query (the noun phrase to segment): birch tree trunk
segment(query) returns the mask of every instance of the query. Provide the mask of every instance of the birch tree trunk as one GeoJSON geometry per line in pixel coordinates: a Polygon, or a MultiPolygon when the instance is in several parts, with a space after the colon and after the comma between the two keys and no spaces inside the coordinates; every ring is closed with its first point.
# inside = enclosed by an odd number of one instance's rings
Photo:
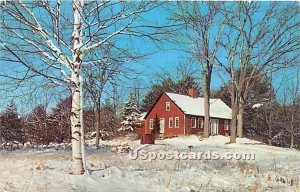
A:
{"type": "Polygon", "coordinates": [[[78,72],[74,71],[72,71],[72,75],[71,76],[73,81],[72,92],[72,100],[71,117],[71,121],[72,141],[72,159],[73,163],[72,168],[72,174],[82,174],[84,173],[83,164],[82,154],[81,143],[81,132],[80,111],[80,104],[81,100],[80,95],[80,85],[78,72]]]}
{"type": "MultiPolygon", "coordinates": [[[[0,2],[1,21],[0,40],[1,50],[0,65],[6,65],[11,62],[18,63],[17,71],[12,72],[8,68],[4,70],[0,70],[0,76],[10,81],[5,82],[6,91],[10,94],[14,94],[16,90],[26,83],[29,87],[33,85],[37,87],[32,90],[26,91],[26,95],[30,94],[39,89],[43,89],[57,85],[71,89],[72,93],[71,126],[72,158],[74,163],[72,173],[77,174],[84,173],[82,151],[81,145],[83,142],[81,128],[80,85],[79,76],[83,68],[82,64],[94,64],[89,66],[101,67],[101,62],[108,63],[107,67],[116,74],[124,76],[123,69],[119,68],[119,63],[126,63],[129,61],[136,61],[142,58],[145,54],[141,54],[135,46],[127,47],[133,43],[130,37],[135,37],[139,39],[153,39],[157,40],[162,33],[157,30],[165,28],[157,25],[149,25],[150,22],[140,22],[143,15],[153,10],[158,6],[157,3],[145,2],[108,2],[90,1],[85,4],[83,0],[73,0],[69,2],[65,1],[57,0],[57,3],[48,1],[9,1],[4,4],[0,2]],[[108,12],[100,17],[100,12],[108,12]],[[31,81],[31,78],[42,77],[31,81]],[[122,46],[119,42],[123,35],[122,41],[122,46]],[[105,50],[108,45],[111,49],[105,50]],[[127,44],[126,39],[130,39],[127,44]],[[38,80],[40,85],[36,85],[38,80]],[[70,31],[73,35],[70,37],[70,31]],[[9,93],[8,89],[13,91],[9,93]],[[72,42],[70,46],[70,39],[72,42]]],[[[111,76],[104,76],[105,82],[108,78],[112,79],[111,76]]],[[[98,76],[94,76],[91,78],[98,78],[98,76]]]]}
{"type": "Polygon", "coordinates": [[[80,86],[80,114],[81,130],[80,129],[81,137],[81,145],[82,155],[83,169],[85,172],[89,174],[87,167],[86,160],[85,146],[84,137],[84,115],[83,115],[84,113],[83,108],[84,104],[83,103],[84,99],[83,94],[83,82],[81,74],[80,74],[79,78],[80,86]]]}
{"type": "Polygon", "coordinates": [[[80,114],[81,108],[80,106],[81,102],[80,92],[81,94],[80,85],[80,74],[82,66],[83,53],[80,50],[82,43],[82,18],[81,16],[83,11],[83,7],[84,3],[83,0],[74,0],[73,3],[74,25],[72,37],[73,43],[73,62],[71,68],[72,92],[72,97],[71,120],[72,142],[72,159],[73,163],[72,168],[72,174],[82,174],[84,173],[81,142],[83,142],[81,138],[81,124],[80,120],[81,118],[80,114]]]}

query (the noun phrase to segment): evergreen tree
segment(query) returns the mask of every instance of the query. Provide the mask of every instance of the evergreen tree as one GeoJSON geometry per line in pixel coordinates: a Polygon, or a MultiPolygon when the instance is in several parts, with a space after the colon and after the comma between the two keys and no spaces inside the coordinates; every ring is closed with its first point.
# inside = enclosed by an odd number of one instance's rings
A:
{"type": "Polygon", "coordinates": [[[268,132],[267,125],[268,123],[272,123],[274,127],[275,132],[276,121],[275,117],[272,122],[268,122],[267,117],[269,117],[271,112],[273,113],[278,109],[278,104],[275,100],[270,97],[271,95],[275,95],[273,87],[268,83],[268,79],[263,78],[255,84],[255,86],[249,92],[247,101],[245,106],[244,125],[244,132],[245,136],[251,137],[256,135],[257,136],[261,136],[267,140],[268,136],[268,132]]]}
{"type": "Polygon", "coordinates": [[[21,142],[23,139],[23,130],[21,124],[21,119],[17,111],[17,107],[16,105],[12,100],[8,105],[5,110],[1,115],[0,133],[0,137],[6,141],[11,141],[16,140],[21,142]]]}
{"type": "MultiPolygon", "coordinates": [[[[277,113],[279,106],[275,99],[272,100],[270,96],[275,95],[273,87],[268,83],[268,79],[262,78],[260,81],[256,82],[252,89],[248,93],[247,101],[245,102],[244,121],[244,135],[251,138],[259,136],[263,138],[266,143],[268,139],[268,131],[267,124],[272,123],[274,127],[273,133],[271,134],[275,134],[278,130],[277,121],[275,117],[272,122],[268,122],[267,117],[269,117],[271,112],[275,114],[277,113]]],[[[219,98],[229,106],[231,106],[230,93],[229,91],[230,87],[227,83],[214,93],[212,94],[214,98],[219,98]]]]}
{"type": "Polygon", "coordinates": [[[122,116],[121,129],[120,127],[119,131],[133,131],[136,127],[137,122],[139,118],[140,114],[139,110],[137,109],[136,98],[134,94],[131,94],[129,98],[129,101],[125,103],[124,111],[123,111],[122,116]]]}

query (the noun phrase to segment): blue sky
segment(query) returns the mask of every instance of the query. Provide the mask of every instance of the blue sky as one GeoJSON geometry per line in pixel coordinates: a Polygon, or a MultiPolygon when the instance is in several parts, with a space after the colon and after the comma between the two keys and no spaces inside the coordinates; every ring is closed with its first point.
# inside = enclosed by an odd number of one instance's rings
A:
{"type": "MultiPolygon", "coordinates": [[[[142,72],[141,78],[143,83],[142,84],[143,88],[148,88],[155,77],[155,73],[159,73],[165,70],[168,71],[173,71],[180,62],[188,62],[187,58],[191,56],[180,51],[174,49],[174,45],[167,42],[164,42],[162,47],[165,49],[160,49],[154,46],[154,44],[149,40],[143,39],[145,40],[135,40],[133,47],[138,50],[144,53],[149,52],[155,52],[139,62],[142,64],[132,64],[137,71],[142,72]]],[[[162,7],[148,13],[143,17],[151,23],[159,25],[163,23],[167,22],[168,13],[162,7]]],[[[278,74],[274,82],[274,86],[277,87],[282,78],[289,77],[285,84],[288,85],[295,81],[295,70],[292,68],[278,74]]],[[[211,86],[214,90],[219,88],[222,84],[221,80],[218,76],[215,71],[213,72],[211,86]]],[[[6,70],[12,72],[12,65],[7,63],[1,63],[0,68],[2,71],[6,70]]],[[[194,63],[195,68],[199,70],[199,78],[200,76],[200,67],[198,63],[194,63]]],[[[126,86],[133,85],[134,82],[128,80],[126,86]]],[[[6,102],[4,99],[0,103],[4,106],[6,102]]],[[[278,95],[281,96],[284,90],[280,90],[278,95]]],[[[124,44],[129,42],[125,39],[124,40],[124,44]]],[[[39,15],[40,19],[44,16],[39,15]]],[[[254,19],[260,19],[259,15],[258,17],[254,19]]],[[[227,80],[226,75],[223,75],[227,80]]],[[[70,13],[71,15],[71,9],[69,9],[70,13]]],[[[180,38],[185,38],[184,36],[180,38]]]]}
{"type": "MultiPolygon", "coordinates": [[[[177,67],[179,63],[188,63],[191,56],[185,52],[178,50],[178,45],[171,44],[170,42],[164,41],[162,46],[156,47],[150,40],[140,41],[139,40],[135,42],[137,47],[144,52],[148,52],[155,51],[155,53],[142,60],[141,65],[136,65],[136,69],[139,71],[143,71],[142,78],[145,83],[145,87],[148,87],[155,76],[156,73],[160,73],[163,71],[167,71],[172,72],[177,67]]],[[[169,13],[165,9],[164,7],[160,7],[144,15],[145,18],[153,24],[161,25],[168,22],[169,13]]],[[[213,77],[213,81],[211,83],[212,89],[218,89],[222,84],[222,82],[214,70],[213,77]]],[[[198,71],[199,76],[196,78],[201,78],[201,74],[200,65],[194,61],[193,65],[198,71]]],[[[183,43],[181,48],[186,47],[183,43]]],[[[185,38],[184,36],[180,38],[185,38]]]]}

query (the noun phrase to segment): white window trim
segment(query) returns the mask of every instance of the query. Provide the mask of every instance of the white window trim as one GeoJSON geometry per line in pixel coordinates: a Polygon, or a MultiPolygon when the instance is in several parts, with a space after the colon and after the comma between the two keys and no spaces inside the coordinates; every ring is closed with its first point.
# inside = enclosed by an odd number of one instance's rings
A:
{"type": "Polygon", "coordinates": [[[199,128],[203,129],[204,127],[204,119],[202,118],[198,118],[198,128],[199,128]],[[201,121],[201,125],[200,123],[201,121]]]}
{"type": "Polygon", "coordinates": [[[198,128],[197,127],[197,121],[196,117],[191,117],[191,128],[198,128]],[[195,126],[193,127],[193,120],[195,120],[194,123],[195,121],[195,126]]]}
{"type": "Polygon", "coordinates": [[[165,105],[166,111],[170,111],[170,102],[166,102],[166,107],[165,105]]]}
{"type": "Polygon", "coordinates": [[[179,128],[179,117],[175,117],[175,121],[174,124],[175,126],[173,127],[178,128],[179,128]],[[178,124],[176,126],[176,120],[178,120],[178,124]]]}
{"type": "Polygon", "coordinates": [[[174,126],[174,124],[173,117],[169,117],[169,128],[173,128],[174,126]],[[171,124],[171,120],[172,122],[172,126],[170,126],[171,124]]]}
{"type": "Polygon", "coordinates": [[[228,120],[224,120],[224,130],[229,130],[229,121],[228,120]]]}
{"type": "Polygon", "coordinates": [[[153,119],[150,119],[149,122],[149,129],[153,129],[154,125],[153,119]],[[151,125],[152,125],[152,126],[151,127],[151,125]]]}

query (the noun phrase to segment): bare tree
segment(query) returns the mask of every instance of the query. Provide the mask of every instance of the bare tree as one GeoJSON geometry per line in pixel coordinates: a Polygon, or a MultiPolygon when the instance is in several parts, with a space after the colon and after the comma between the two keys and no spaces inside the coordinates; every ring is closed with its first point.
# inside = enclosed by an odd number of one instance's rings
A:
{"type": "MultiPolygon", "coordinates": [[[[81,144],[83,142],[81,138],[81,127],[82,123],[80,120],[81,103],[80,76],[85,64],[91,62],[87,60],[88,55],[113,39],[120,42],[120,37],[127,36],[129,40],[134,37],[148,37],[152,40],[156,40],[157,29],[144,21],[143,14],[152,10],[159,5],[149,2],[109,2],[105,1],[101,2],[95,1],[74,0],[65,2],[41,1],[32,2],[12,1],[0,5],[2,14],[1,29],[1,38],[0,42],[2,55],[0,59],[6,64],[11,63],[18,68],[13,72],[7,69],[8,73],[1,74],[7,78],[12,79],[17,83],[24,82],[30,79],[34,78],[41,84],[54,84],[67,87],[72,90],[72,110],[70,119],[72,131],[72,150],[73,174],[80,174],[84,173],[81,144]],[[73,10],[68,12],[64,10],[73,10]]],[[[117,48],[125,44],[114,44],[117,48]]],[[[97,62],[97,57],[92,59],[97,62]]]]}
{"type": "Polygon", "coordinates": [[[156,100],[165,92],[171,92],[179,94],[188,95],[187,90],[192,87],[193,87],[200,91],[199,83],[198,74],[197,75],[198,70],[196,70],[194,65],[190,63],[189,64],[180,62],[176,67],[169,70],[162,69],[162,71],[155,74],[155,79],[152,83],[150,87],[148,88],[143,100],[141,107],[141,111],[144,112],[148,112],[155,103],[156,100]]]}
{"type": "Polygon", "coordinates": [[[300,78],[299,74],[300,70],[299,66],[296,71],[297,71],[294,77],[295,77],[292,81],[286,88],[283,98],[284,118],[285,121],[287,126],[285,127],[284,127],[288,132],[290,136],[290,148],[294,148],[295,146],[295,139],[297,138],[296,133],[298,133],[300,128],[299,126],[300,118],[299,114],[300,102],[300,78]]]}
{"type": "Polygon", "coordinates": [[[171,15],[170,20],[177,23],[181,24],[176,37],[178,37],[171,41],[181,45],[181,47],[187,47],[186,52],[191,55],[196,62],[200,65],[202,76],[203,82],[204,104],[205,113],[204,124],[204,137],[208,137],[210,133],[210,102],[211,80],[213,68],[215,64],[215,57],[219,46],[220,40],[221,35],[224,28],[220,16],[220,4],[223,3],[215,2],[178,2],[176,8],[170,10],[171,15]],[[183,39],[183,41],[177,41],[177,39],[183,39]],[[185,30],[182,33],[182,27],[185,30]]]}
{"type": "Polygon", "coordinates": [[[231,135],[230,142],[236,142],[236,135],[243,138],[243,121],[244,107],[249,91],[262,76],[268,72],[277,70],[287,66],[293,65],[299,56],[297,52],[299,49],[298,31],[299,17],[299,10],[296,3],[288,3],[274,2],[270,3],[254,2],[250,3],[242,2],[232,4],[226,4],[223,8],[223,15],[226,20],[226,27],[223,34],[221,51],[225,53],[225,57],[221,59],[216,57],[218,64],[223,67],[230,77],[232,112],[231,131],[231,135]],[[257,15],[261,15],[261,19],[257,19],[257,15]]]}
{"type": "MultiPolygon", "coordinates": [[[[272,90],[269,95],[269,102],[268,100],[269,105],[268,107],[269,111],[266,114],[266,120],[268,128],[268,145],[272,146],[272,139],[273,135],[272,135],[274,120],[274,113],[273,115],[274,108],[273,110],[275,97],[275,94],[272,90]]],[[[270,72],[270,74],[268,78],[269,86],[272,87],[273,79],[273,72],[270,72]]]]}
{"type": "Polygon", "coordinates": [[[113,45],[110,41],[107,45],[102,46],[101,50],[94,51],[93,53],[89,55],[91,62],[90,61],[83,71],[85,78],[84,86],[88,93],[91,99],[95,109],[96,115],[95,132],[96,130],[96,147],[100,146],[99,145],[100,133],[100,125],[101,117],[100,119],[101,103],[101,98],[107,86],[111,86],[113,82],[118,80],[120,76],[124,78],[128,76],[132,71],[126,64],[127,61],[133,62],[142,58],[142,55],[132,55],[128,49],[129,48],[123,48],[122,51],[114,49],[113,45]],[[97,60],[93,62],[93,58],[97,58],[97,60]]]}

